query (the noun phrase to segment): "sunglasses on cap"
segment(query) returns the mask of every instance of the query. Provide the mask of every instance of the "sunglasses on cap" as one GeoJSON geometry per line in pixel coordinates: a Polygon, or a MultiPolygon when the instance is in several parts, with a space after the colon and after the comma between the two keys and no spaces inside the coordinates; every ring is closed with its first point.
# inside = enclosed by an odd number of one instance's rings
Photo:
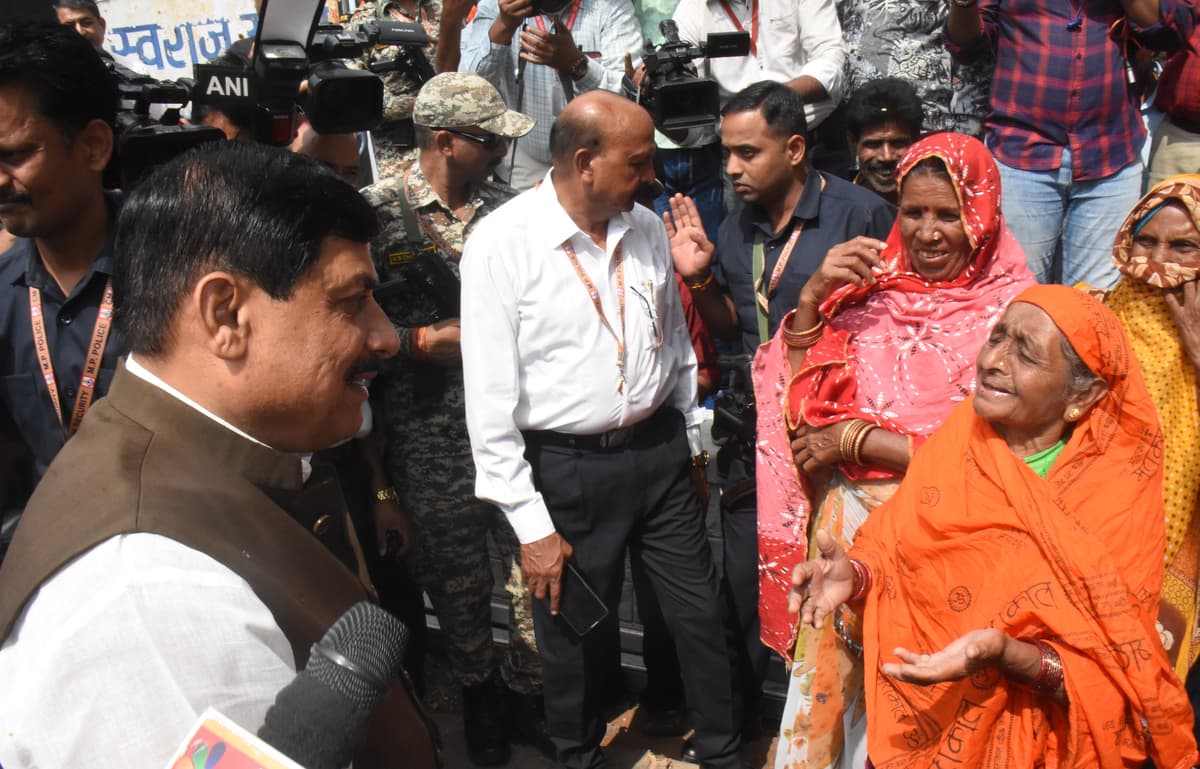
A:
{"type": "Polygon", "coordinates": [[[475,134],[452,128],[441,128],[435,130],[442,130],[464,138],[480,145],[486,149],[494,149],[507,139],[498,135],[490,133],[482,135],[475,134]]]}

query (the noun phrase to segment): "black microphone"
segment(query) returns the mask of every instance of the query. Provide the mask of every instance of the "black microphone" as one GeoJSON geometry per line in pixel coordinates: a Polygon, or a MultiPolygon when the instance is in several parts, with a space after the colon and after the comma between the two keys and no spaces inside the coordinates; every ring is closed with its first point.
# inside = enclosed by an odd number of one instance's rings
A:
{"type": "Polygon", "coordinates": [[[348,609],[312,648],[306,668],[281,690],[266,715],[257,736],[308,769],[345,769],[365,744],[371,715],[387,694],[390,681],[399,674],[409,632],[401,622],[379,606],[363,601],[348,609]]]}

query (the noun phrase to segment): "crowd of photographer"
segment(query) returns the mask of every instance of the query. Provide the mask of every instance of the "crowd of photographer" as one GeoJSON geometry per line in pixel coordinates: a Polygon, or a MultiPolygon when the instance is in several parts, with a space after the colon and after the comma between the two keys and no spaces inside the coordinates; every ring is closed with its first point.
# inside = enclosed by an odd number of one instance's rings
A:
{"type": "Polygon", "coordinates": [[[604,720],[623,699],[617,610],[628,558],[645,639],[647,732],[685,735],[681,755],[705,768],[742,769],[741,745],[763,731],[763,686],[772,652],[790,671],[775,766],[1019,765],[1045,754],[1062,766],[1193,766],[1197,760],[1185,679],[1198,652],[1196,475],[1182,437],[1154,409],[1194,422],[1200,310],[1200,181],[1158,187],[1142,202],[1142,97],[1154,63],[1165,64],[1150,171],[1157,178],[1200,171],[1200,26],[1191,0],[1096,0],[1065,10],[1043,1],[931,0],[897,10],[855,0],[681,0],[648,46],[631,0],[405,0],[361,3],[340,27],[317,26],[318,2],[305,40],[280,34],[300,0],[260,2],[259,30],[180,82],[160,82],[123,69],[101,50],[106,23],[91,0],[55,0],[59,24],[0,23],[0,331],[0,764],[161,766],[205,706],[254,728],[336,618],[362,597],[377,601],[409,627],[405,671],[377,712],[351,710],[356,739],[336,760],[293,754],[305,766],[433,765],[438,747],[421,707],[426,596],[462,696],[465,751],[475,766],[509,763],[511,742],[531,744],[568,769],[604,767],[604,720]],[[709,457],[699,431],[711,393],[720,492],[721,558],[708,543],[709,457]],[[971,552],[1019,551],[1031,582],[973,574],[971,552]],[[492,642],[493,555],[507,580],[509,642],[492,642]],[[1069,290],[1024,289],[1053,280],[1089,283],[1118,313],[1069,290]],[[1158,614],[1164,548],[1171,593],[1158,614]]]}

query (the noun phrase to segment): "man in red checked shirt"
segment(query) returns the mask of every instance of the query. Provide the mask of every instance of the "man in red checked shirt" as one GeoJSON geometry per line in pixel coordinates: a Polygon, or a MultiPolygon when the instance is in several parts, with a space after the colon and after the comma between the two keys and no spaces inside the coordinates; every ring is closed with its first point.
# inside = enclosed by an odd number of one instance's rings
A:
{"type": "Polygon", "coordinates": [[[1117,227],[1140,196],[1143,167],[1139,156],[1147,135],[1139,113],[1140,96],[1130,60],[1138,46],[1169,53],[1182,47],[1196,24],[1196,8],[1184,0],[953,0],[944,34],[953,57],[967,65],[992,50],[997,58],[985,139],[1000,164],[1006,222],[1026,252],[1029,265],[1039,280],[1111,288],[1119,278],[1109,256],[1117,227]],[[1052,264],[1061,244],[1061,264],[1052,264]]]}
{"type": "Polygon", "coordinates": [[[1200,27],[1193,29],[1189,47],[1176,52],[1167,62],[1160,78],[1155,104],[1166,116],[1155,131],[1150,156],[1148,185],[1152,186],[1173,175],[1200,172],[1200,27]]]}

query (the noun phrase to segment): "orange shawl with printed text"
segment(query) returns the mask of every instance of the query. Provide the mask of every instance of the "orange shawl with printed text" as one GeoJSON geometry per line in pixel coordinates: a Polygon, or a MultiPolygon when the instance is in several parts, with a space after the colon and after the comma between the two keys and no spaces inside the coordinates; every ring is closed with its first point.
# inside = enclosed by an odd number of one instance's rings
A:
{"type": "Polygon", "coordinates": [[[1034,286],[1013,299],[1034,304],[1048,313],[1087,365],[1109,384],[1109,392],[1078,422],[1046,479],[1039,478],[973,410],[973,399],[960,405],[915,457],[897,494],[860,527],[851,555],[867,562],[876,578],[863,610],[869,754],[878,769],[909,767],[1137,767],[1148,755],[1160,769],[1181,769],[1197,763],[1189,702],[1165,655],[1155,630],[1165,540],[1162,510],[1162,434],[1138,365],[1116,317],[1094,298],[1062,286],[1034,286]],[[939,650],[971,630],[991,626],[1015,638],[1042,639],[1053,645],[1062,658],[1069,704],[1063,705],[1009,681],[993,668],[959,681],[923,687],[885,677],[879,669],[898,645],[923,654],[939,650]]]}

